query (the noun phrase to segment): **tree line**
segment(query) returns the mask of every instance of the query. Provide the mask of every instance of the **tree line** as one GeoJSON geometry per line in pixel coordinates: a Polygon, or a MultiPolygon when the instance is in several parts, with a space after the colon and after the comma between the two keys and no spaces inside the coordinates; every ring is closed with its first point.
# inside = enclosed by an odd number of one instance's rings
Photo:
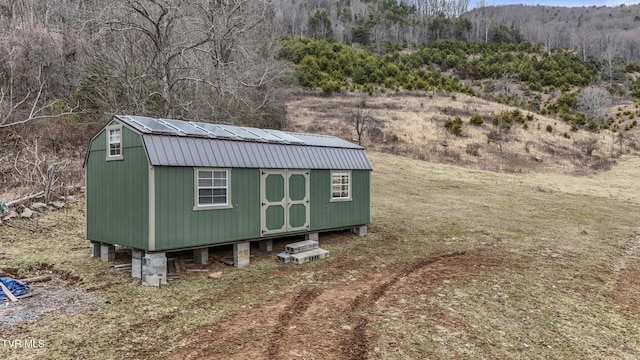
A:
{"type": "Polygon", "coordinates": [[[515,79],[537,92],[544,86],[582,86],[602,80],[632,94],[640,94],[640,83],[629,75],[638,56],[634,24],[640,20],[640,6],[608,8],[506,7],[482,7],[469,11],[469,0],[337,0],[252,0],[158,0],[72,1],[0,0],[0,128],[33,118],[63,115],[85,121],[104,119],[115,113],[121,113],[279,127],[284,116],[283,88],[295,82],[330,93],[343,89],[371,92],[380,89],[443,89],[454,92],[471,92],[459,80],[491,78],[498,83],[515,79]],[[565,32],[549,19],[568,19],[565,32]],[[622,34],[614,42],[611,37],[617,28],[622,34]],[[606,28],[603,39],[594,29],[606,28]],[[288,62],[296,64],[294,77],[288,62]],[[572,26],[591,31],[570,31],[572,26]]]}

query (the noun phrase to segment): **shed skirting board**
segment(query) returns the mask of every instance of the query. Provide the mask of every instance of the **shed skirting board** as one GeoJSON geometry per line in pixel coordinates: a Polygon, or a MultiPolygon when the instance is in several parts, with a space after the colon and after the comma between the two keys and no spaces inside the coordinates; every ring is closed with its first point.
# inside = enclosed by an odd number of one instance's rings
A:
{"type": "Polygon", "coordinates": [[[149,227],[148,234],[149,232],[148,247],[150,251],[155,250],[155,171],[153,166],[149,166],[149,183],[148,187],[149,191],[149,205],[148,209],[149,215],[149,227]]]}

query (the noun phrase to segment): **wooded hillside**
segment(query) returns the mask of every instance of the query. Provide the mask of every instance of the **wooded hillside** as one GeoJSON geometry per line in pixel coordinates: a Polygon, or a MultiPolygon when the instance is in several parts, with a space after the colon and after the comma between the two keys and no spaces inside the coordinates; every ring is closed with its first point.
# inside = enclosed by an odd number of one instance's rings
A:
{"type": "MultiPolygon", "coordinates": [[[[420,0],[398,2],[389,0],[293,1],[262,1],[228,0],[223,1],[133,0],[103,2],[62,0],[42,2],[31,0],[2,0],[0,4],[0,77],[2,126],[36,116],[55,114],[66,111],[83,112],[83,118],[101,118],[112,113],[131,113],[219,121],[277,125],[283,107],[277,93],[288,73],[286,64],[277,59],[281,36],[329,39],[365,47],[369,51],[382,54],[400,50],[415,50],[442,39],[484,43],[523,42],[542,45],[541,51],[550,52],[560,48],[570,49],[586,64],[595,64],[608,83],[630,81],[620,69],[625,63],[638,61],[640,46],[640,6],[572,8],[533,6],[511,6],[483,7],[469,11],[469,0],[436,1],[420,0]],[[55,106],[37,111],[55,101],[55,106]]],[[[459,43],[445,44],[452,53],[465,46],[459,43]]]]}
{"type": "MultiPolygon", "coordinates": [[[[71,1],[0,0],[0,152],[2,183],[30,186],[46,181],[45,170],[61,156],[81,158],[90,135],[113,114],[134,114],[287,129],[287,94],[294,88],[307,88],[313,96],[329,96],[352,91],[371,95],[409,91],[431,96],[433,92],[460,93],[516,107],[566,122],[572,131],[609,132],[622,142],[633,140],[630,130],[636,125],[637,107],[633,102],[639,99],[640,6],[569,8],[534,6],[501,6],[470,9],[469,0],[434,1],[352,0],[329,1],[167,0],[71,1]]],[[[495,125],[498,132],[505,128],[500,116],[482,121],[495,125]]],[[[81,172],[69,166],[70,178],[81,178],[81,172]]]]}

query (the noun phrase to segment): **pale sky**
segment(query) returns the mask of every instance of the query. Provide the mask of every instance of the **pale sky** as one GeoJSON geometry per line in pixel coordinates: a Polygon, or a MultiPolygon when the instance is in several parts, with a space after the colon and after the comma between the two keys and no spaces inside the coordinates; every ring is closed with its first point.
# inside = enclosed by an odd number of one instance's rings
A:
{"type": "Polygon", "coordinates": [[[485,5],[490,6],[496,5],[517,4],[533,5],[556,6],[572,7],[593,6],[606,6],[615,7],[623,4],[628,5],[640,4],[640,0],[564,0],[495,0],[485,0],[485,5]]]}

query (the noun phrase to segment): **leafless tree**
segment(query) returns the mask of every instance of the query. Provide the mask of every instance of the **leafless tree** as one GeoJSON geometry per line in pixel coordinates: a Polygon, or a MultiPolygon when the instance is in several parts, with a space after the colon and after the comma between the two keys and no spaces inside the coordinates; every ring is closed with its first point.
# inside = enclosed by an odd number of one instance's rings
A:
{"type": "Polygon", "coordinates": [[[277,92],[279,79],[286,74],[284,65],[277,61],[278,43],[273,35],[275,29],[271,4],[267,1],[231,0],[212,1],[160,0],[124,0],[115,3],[103,13],[100,20],[101,30],[94,41],[102,46],[93,48],[93,70],[103,74],[100,81],[91,85],[92,92],[102,103],[109,104],[111,109],[124,108],[130,113],[170,117],[231,122],[242,122],[245,118],[264,117],[277,92]]]}
{"type": "Polygon", "coordinates": [[[503,129],[502,124],[499,124],[497,129],[495,130],[491,130],[487,135],[487,139],[488,143],[494,142],[494,143],[498,144],[500,152],[502,152],[503,148],[503,144],[508,140],[506,135],[503,131],[503,129]]]}
{"type": "Polygon", "coordinates": [[[469,9],[470,4],[470,0],[414,0],[412,1],[406,1],[410,4],[415,5],[418,13],[422,15],[435,16],[441,13],[449,17],[457,17],[469,9]]]}
{"type": "MultiPolygon", "coordinates": [[[[69,90],[74,77],[68,73],[66,66],[68,62],[65,55],[65,39],[61,34],[47,29],[36,24],[34,26],[16,21],[0,25],[0,83],[0,128],[12,126],[38,119],[59,117],[72,114],[78,111],[77,107],[70,107],[66,105],[63,99],[69,95],[69,90]]],[[[11,16],[17,16],[15,7],[11,16]]]]}
{"type": "Polygon", "coordinates": [[[608,80],[609,84],[613,84],[613,80],[615,68],[617,64],[618,56],[618,46],[616,40],[612,39],[607,40],[606,50],[602,54],[604,61],[606,76],[608,80]]]}
{"type": "Polygon", "coordinates": [[[600,122],[603,121],[613,102],[609,93],[606,89],[599,87],[590,87],[584,89],[578,94],[576,99],[578,110],[584,113],[588,119],[600,122]]]}
{"type": "Polygon", "coordinates": [[[348,118],[350,122],[355,130],[357,135],[358,144],[362,146],[362,138],[364,134],[374,129],[379,129],[384,127],[384,122],[380,119],[377,118],[372,115],[370,110],[367,110],[366,98],[362,97],[359,102],[356,110],[349,114],[348,118]]]}
{"type": "Polygon", "coordinates": [[[585,139],[574,141],[574,145],[575,145],[583,150],[588,157],[592,156],[594,151],[596,151],[600,147],[598,138],[593,137],[585,139]]]}
{"type": "Polygon", "coordinates": [[[497,89],[501,96],[508,98],[512,95],[511,91],[512,85],[516,82],[518,78],[518,74],[513,72],[508,71],[503,73],[501,77],[497,82],[497,89]]]}
{"type": "Polygon", "coordinates": [[[60,100],[55,100],[48,102],[43,102],[43,89],[45,85],[44,81],[40,80],[40,85],[34,98],[29,91],[22,99],[14,99],[10,90],[6,91],[5,89],[0,88],[0,128],[3,128],[25,123],[33,120],[42,119],[49,119],[76,114],[78,112],[77,107],[70,108],[65,104],[61,104],[60,100]],[[15,112],[20,112],[20,115],[14,116],[15,112]],[[61,111],[58,105],[63,105],[61,111]]]}
{"type": "MultiPolygon", "coordinates": [[[[172,117],[175,110],[175,93],[174,88],[182,77],[182,70],[199,47],[207,43],[210,39],[209,34],[203,26],[202,20],[188,10],[193,9],[187,1],[177,0],[125,0],[113,4],[104,15],[103,21],[102,40],[113,42],[121,41],[127,46],[135,46],[130,49],[132,65],[139,64],[147,65],[144,73],[128,78],[138,83],[152,81],[146,98],[141,100],[146,101],[155,96],[160,98],[163,110],[162,116],[172,117]]],[[[105,47],[106,52],[112,51],[112,47],[105,47]]]]}

